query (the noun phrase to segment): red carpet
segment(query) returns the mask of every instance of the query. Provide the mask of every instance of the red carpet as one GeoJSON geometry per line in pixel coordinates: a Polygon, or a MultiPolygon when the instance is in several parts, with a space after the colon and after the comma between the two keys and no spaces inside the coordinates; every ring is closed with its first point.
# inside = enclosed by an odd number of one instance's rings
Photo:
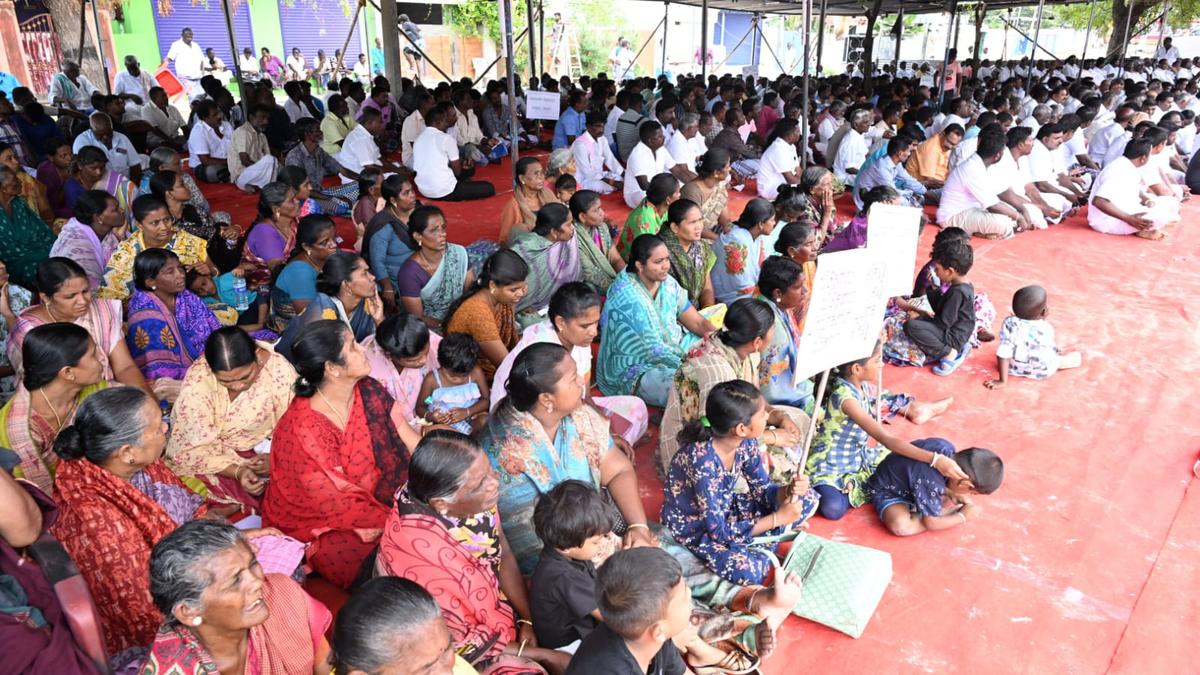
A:
{"type": "MultiPolygon", "coordinates": [[[[1198,393],[1200,316],[1191,303],[1200,293],[1200,234],[1190,231],[1191,216],[1200,212],[1199,198],[1184,206],[1185,218],[1162,243],[1096,234],[1078,216],[1048,231],[1026,233],[1006,242],[975,241],[976,264],[968,279],[994,299],[1001,321],[1008,313],[1011,293],[1024,284],[1039,283],[1049,290],[1052,320],[1063,344],[1082,348],[1085,366],[1039,383],[1014,378],[1004,390],[988,391],[981,384],[995,372],[994,342],[975,352],[955,375],[941,379],[926,370],[887,368],[885,387],[929,398],[953,395],[956,403],[946,415],[920,428],[899,420],[894,431],[909,438],[943,435],[959,446],[987,446],[1004,456],[1007,479],[996,495],[978,498],[982,516],[964,527],[908,539],[887,536],[870,506],[858,509],[836,524],[816,518],[811,531],[821,536],[877,547],[894,555],[894,578],[864,636],[857,640],[794,617],[781,629],[779,650],[763,667],[768,675],[805,671],[849,673],[1170,673],[1193,672],[1200,655],[1194,633],[1200,621],[1200,497],[1190,470],[1200,448],[1200,420],[1193,403],[1198,393]]],[[[481,169],[480,176],[495,181],[501,194],[487,201],[458,204],[439,203],[449,215],[451,240],[462,243],[498,234],[498,211],[507,199],[509,164],[481,169]]],[[[643,496],[653,519],[662,496],[652,465],[653,445],[638,448],[643,496]]],[[[213,207],[241,214],[255,197],[227,198],[234,188],[212,189],[213,207]]],[[[618,193],[604,200],[612,220],[621,222],[627,212],[618,193]]],[[[929,227],[921,249],[926,252],[936,230],[929,227]]]]}

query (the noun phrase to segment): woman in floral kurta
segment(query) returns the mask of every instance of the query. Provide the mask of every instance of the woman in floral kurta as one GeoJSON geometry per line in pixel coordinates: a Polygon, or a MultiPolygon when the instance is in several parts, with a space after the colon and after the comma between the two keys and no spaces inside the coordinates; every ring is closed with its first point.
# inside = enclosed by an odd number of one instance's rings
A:
{"type": "MultiPolygon", "coordinates": [[[[778,507],[781,487],[771,483],[762,459],[758,439],[747,438],[738,446],[731,471],[726,469],[710,440],[685,446],[674,457],[664,486],[665,498],[661,514],[663,523],[675,540],[687,548],[724,579],[741,584],[761,584],[772,569],[773,558],[767,547],[755,548],[752,530],[757,520],[772,515],[778,507]]],[[[778,527],[766,532],[764,536],[778,535],[798,527],[816,510],[818,502],[815,492],[808,491],[803,497],[802,517],[794,523],[780,523],[778,527]]]]}

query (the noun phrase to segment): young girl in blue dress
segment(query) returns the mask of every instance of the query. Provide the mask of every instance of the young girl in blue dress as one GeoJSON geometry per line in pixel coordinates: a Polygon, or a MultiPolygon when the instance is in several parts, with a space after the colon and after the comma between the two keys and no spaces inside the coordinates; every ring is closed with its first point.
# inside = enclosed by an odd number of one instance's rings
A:
{"type": "Polygon", "coordinates": [[[423,381],[415,409],[416,413],[434,424],[444,424],[468,435],[481,428],[487,421],[490,396],[488,385],[481,368],[477,364],[480,348],[474,338],[464,333],[450,333],[440,342],[437,359],[440,367],[426,374],[423,381]]]}
{"type": "Polygon", "coordinates": [[[762,459],[763,448],[758,440],[765,430],[768,416],[765,400],[755,386],[740,379],[719,384],[709,393],[703,418],[684,427],[678,437],[682,448],[673,457],[664,487],[665,499],[661,516],[673,539],[694,554],[721,578],[741,585],[762,584],[773,567],[773,545],[755,544],[756,537],[778,535],[798,529],[817,509],[818,497],[800,471],[789,485],[772,485],[762,459]]]}

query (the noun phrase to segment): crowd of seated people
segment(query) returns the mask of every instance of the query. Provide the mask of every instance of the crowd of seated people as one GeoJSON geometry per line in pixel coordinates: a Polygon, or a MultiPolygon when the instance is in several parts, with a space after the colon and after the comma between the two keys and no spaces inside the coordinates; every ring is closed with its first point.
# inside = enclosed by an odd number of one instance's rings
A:
{"type": "Polygon", "coordinates": [[[980,343],[998,339],[996,388],[1013,376],[1041,380],[1080,361],[1055,340],[1045,288],[1023,287],[996,336],[994,302],[972,283],[973,237],[1008,239],[1078,214],[1101,234],[1166,237],[1193,185],[1200,190],[1200,65],[1169,50],[1159,60],[955,61],[940,93],[925,68],[882,68],[868,91],[858,75],[815,78],[807,102],[796,76],[536,79],[529,86],[561,93],[562,115],[552,126],[524,118],[524,90],[511,101],[503,82],[363,83],[264,58],[265,81],[245,81],[240,104],[209,70],[188,108],[178,107],[127,57],[114,95],[101,94],[67,61],[43,104],[24,86],[0,98],[0,306],[5,347],[0,363],[0,510],[0,572],[16,575],[45,624],[0,621],[22,648],[0,653],[3,672],[97,672],[36,575],[11,571],[22,550],[48,531],[64,545],[95,599],[109,665],[147,672],[385,672],[396,663],[435,673],[749,672],[772,652],[778,627],[802,592],[793,575],[776,573],[756,537],[790,535],[815,516],[834,519],[871,502],[888,532],[904,536],[966,524],[978,516],[973,496],[998,489],[1004,462],[990,450],[903,437],[882,422],[898,416],[917,424],[951,412],[951,398],[929,401],[872,387],[884,362],[951,376],[980,343]],[[821,256],[866,245],[874,205],[928,206],[940,231],[910,295],[891,299],[874,353],[834,368],[822,399],[796,359],[821,256]],[[634,456],[653,425],[665,499],[662,514],[645,512],[634,456]],[[476,172],[517,152],[515,189],[466,219],[444,202],[493,198],[497,189],[476,172]],[[739,647],[686,630],[695,609],[731,612],[743,619],[739,647]],[[222,182],[255,196],[256,217],[236,223],[213,197],[222,182]],[[303,590],[306,577],[354,593],[337,617],[303,590]],[[478,224],[499,225],[499,241],[460,245],[478,224]]]}

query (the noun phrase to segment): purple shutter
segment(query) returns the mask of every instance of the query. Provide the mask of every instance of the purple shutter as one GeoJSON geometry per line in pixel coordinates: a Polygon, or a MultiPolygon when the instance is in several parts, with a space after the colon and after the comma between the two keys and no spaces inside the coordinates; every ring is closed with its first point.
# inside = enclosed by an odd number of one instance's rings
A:
{"type": "MultiPolygon", "coordinates": [[[[216,54],[232,72],[236,70],[239,61],[230,53],[230,43],[221,0],[209,0],[192,4],[191,0],[181,0],[170,4],[172,13],[164,17],[155,9],[155,19],[160,55],[166,57],[172,43],[179,39],[184,28],[191,28],[195,42],[203,49],[213,48],[216,54]]],[[[246,47],[251,47],[257,57],[258,53],[254,46],[248,1],[236,2],[233,19],[239,53],[246,47]]]]}
{"type": "Polygon", "coordinates": [[[342,49],[349,31],[350,38],[343,61],[347,68],[352,68],[363,50],[360,38],[360,22],[350,23],[354,17],[354,3],[347,0],[296,0],[292,7],[280,2],[279,11],[285,52],[281,57],[285,62],[293,47],[300,47],[309,67],[312,67],[318,50],[324,50],[326,57],[332,60],[336,50],[342,49]]]}

